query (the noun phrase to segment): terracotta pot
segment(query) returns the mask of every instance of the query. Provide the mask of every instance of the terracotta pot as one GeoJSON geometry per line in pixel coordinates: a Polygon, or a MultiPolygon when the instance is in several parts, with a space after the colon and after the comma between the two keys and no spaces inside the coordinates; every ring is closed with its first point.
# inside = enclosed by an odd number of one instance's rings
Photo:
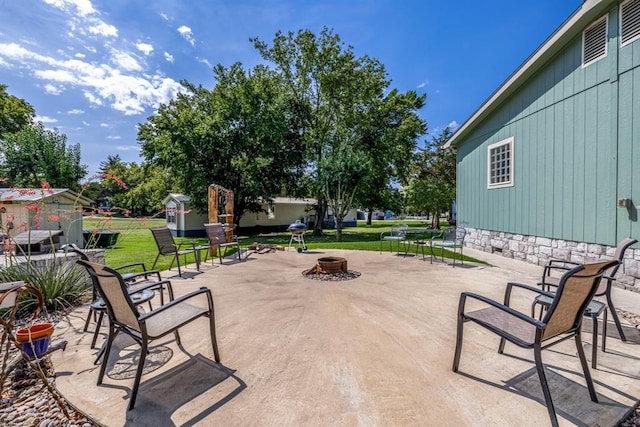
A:
{"type": "Polygon", "coordinates": [[[53,323],[41,323],[32,326],[28,328],[24,328],[20,329],[16,332],[16,341],[19,343],[27,342],[31,340],[34,340],[45,337],[50,337],[54,331],[54,327],[53,323]]]}

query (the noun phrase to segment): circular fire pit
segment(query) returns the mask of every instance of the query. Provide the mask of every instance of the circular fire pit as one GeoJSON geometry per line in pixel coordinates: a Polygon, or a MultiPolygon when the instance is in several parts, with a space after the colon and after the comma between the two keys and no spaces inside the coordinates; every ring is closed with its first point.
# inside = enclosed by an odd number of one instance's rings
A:
{"type": "Polygon", "coordinates": [[[361,275],[359,272],[347,270],[347,261],[345,258],[337,257],[324,257],[318,259],[316,265],[310,269],[302,272],[303,276],[310,279],[328,281],[338,281],[355,279],[361,275]]]}

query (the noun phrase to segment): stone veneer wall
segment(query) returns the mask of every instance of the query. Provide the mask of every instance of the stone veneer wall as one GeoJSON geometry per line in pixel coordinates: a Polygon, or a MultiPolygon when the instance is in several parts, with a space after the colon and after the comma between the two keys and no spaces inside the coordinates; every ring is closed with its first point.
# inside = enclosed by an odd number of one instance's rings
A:
{"type": "MultiPolygon", "coordinates": [[[[613,258],[616,248],[610,246],[524,235],[464,227],[467,231],[464,246],[492,253],[499,253],[508,258],[518,259],[542,266],[546,264],[549,259],[558,259],[582,263],[594,262],[613,258]]],[[[625,253],[624,263],[618,271],[614,284],[623,288],[640,292],[640,249],[629,248],[625,253]]]]}

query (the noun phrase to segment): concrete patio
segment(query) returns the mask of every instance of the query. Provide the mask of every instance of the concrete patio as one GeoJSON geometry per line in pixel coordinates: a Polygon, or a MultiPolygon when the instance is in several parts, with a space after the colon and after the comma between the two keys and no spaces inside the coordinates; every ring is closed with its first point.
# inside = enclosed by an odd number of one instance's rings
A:
{"type": "MultiPolygon", "coordinates": [[[[491,265],[467,264],[453,268],[448,263],[423,261],[421,257],[401,257],[387,253],[348,251],[291,251],[251,255],[245,263],[205,264],[199,274],[192,265],[183,279],[169,271],[177,296],[205,285],[213,290],[221,365],[214,363],[206,318],[181,328],[182,348],[176,346],[172,335],[155,343],[148,358],[134,410],[126,411],[140,348],[122,335],[116,341],[103,385],[95,386],[99,367],[93,364],[97,350],[90,349],[91,333],[81,332],[88,308],[77,309],[58,325],[54,338],[69,341],[66,351],[53,353],[53,360],[57,373],[56,385],[71,404],[104,425],[164,426],[169,425],[279,426],[499,426],[538,426],[550,423],[531,353],[508,343],[504,355],[497,354],[498,337],[472,324],[467,324],[459,374],[451,371],[458,299],[461,291],[470,290],[502,301],[505,284],[511,280],[535,284],[542,271],[540,267],[468,249],[464,253],[486,261],[491,265]],[[300,272],[313,266],[319,256],[345,256],[351,269],[363,274],[351,281],[324,282],[303,278],[300,272]]],[[[618,422],[640,398],[640,332],[631,326],[624,329],[630,342],[622,343],[611,323],[606,353],[598,354],[598,370],[591,370],[600,403],[590,401],[572,339],[543,352],[552,394],[561,425],[611,426],[618,422]]],[[[615,300],[625,311],[640,311],[640,295],[616,290],[615,300]]],[[[513,306],[528,313],[530,295],[516,293],[513,306]]],[[[585,319],[583,339],[588,360],[591,353],[591,324],[585,319]]]]}

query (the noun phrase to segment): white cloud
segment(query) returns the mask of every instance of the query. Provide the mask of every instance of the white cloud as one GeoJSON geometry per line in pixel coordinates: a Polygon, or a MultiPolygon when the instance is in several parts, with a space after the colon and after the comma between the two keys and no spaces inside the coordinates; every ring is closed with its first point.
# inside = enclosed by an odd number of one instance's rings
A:
{"type": "Polygon", "coordinates": [[[35,120],[41,122],[45,124],[50,123],[55,123],[59,121],[57,119],[46,116],[37,116],[36,115],[35,120]]]}
{"type": "Polygon", "coordinates": [[[73,88],[79,89],[90,103],[98,106],[108,104],[114,109],[127,115],[143,113],[147,108],[156,108],[162,103],[166,103],[183,89],[179,83],[157,72],[145,72],[141,64],[129,53],[112,49],[110,59],[113,63],[86,62],[80,59],[59,59],[37,53],[15,43],[0,43],[0,66],[7,68],[18,68],[41,80],[52,88],[62,87],[66,90],[73,88]]]}
{"type": "Polygon", "coordinates": [[[166,13],[160,13],[160,15],[165,21],[169,21],[169,19],[166,13]]]}
{"type": "Polygon", "coordinates": [[[144,53],[144,54],[148,56],[149,55],[153,52],[154,49],[152,45],[151,44],[139,42],[139,43],[136,44],[137,49],[144,53]]]}
{"type": "Polygon", "coordinates": [[[88,31],[92,34],[99,35],[107,37],[117,37],[118,33],[118,29],[113,25],[107,24],[102,21],[96,20],[94,25],[89,26],[88,31]]]}
{"type": "Polygon", "coordinates": [[[449,127],[451,131],[454,131],[460,127],[460,125],[457,121],[453,120],[446,126],[449,127]]]}
{"type": "Polygon", "coordinates": [[[75,12],[82,17],[97,13],[93,6],[90,0],[43,0],[48,4],[61,10],[70,13],[75,12]]]}
{"type": "Polygon", "coordinates": [[[63,88],[61,86],[57,86],[50,84],[45,84],[44,87],[45,92],[52,95],[58,95],[63,92],[63,88]]]}
{"type": "Polygon", "coordinates": [[[80,115],[85,113],[85,111],[80,109],[74,109],[67,111],[67,114],[72,115],[80,115]]]}
{"type": "Polygon", "coordinates": [[[96,96],[91,92],[85,90],[83,93],[86,99],[92,104],[100,106],[104,104],[103,103],[101,99],[96,96]]]}
{"type": "Polygon", "coordinates": [[[201,58],[197,57],[198,62],[202,63],[206,65],[210,68],[213,68],[212,64],[206,59],[201,58]]]}
{"type": "Polygon", "coordinates": [[[76,53],[74,56],[79,59],[83,59],[87,56],[85,54],[81,53],[76,53]]]}
{"type": "Polygon", "coordinates": [[[82,124],[87,127],[91,126],[90,125],[90,123],[86,121],[82,121],[82,124]]]}
{"type": "Polygon", "coordinates": [[[121,151],[139,151],[140,147],[136,145],[130,145],[126,146],[119,146],[115,147],[116,150],[121,151]]]}
{"type": "Polygon", "coordinates": [[[117,140],[121,139],[121,136],[107,136],[107,139],[112,140],[117,140]]]}
{"type": "Polygon", "coordinates": [[[112,61],[121,69],[127,71],[141,71],[142,67],[135,58],[126,52],[119,51],[114,49],[112,52],[112,61]]]}
{"type": "Polygon", "coordinates": [[[192,45],[190,46],[195,46],[195,39],[192,32],[191,28],[183,25],[184,26],[180,26],[177,30],[182,36],[186,40],[192,45]]]}
{"type": "Polygon", "coordinates": [[[171,63],[174,63],[174,56],[167,52],[164,52],[164,56],[165,60],[171,63]]]}
{"type": "Polygon", "coordinates": [[[102,123],[101,122],[100,127],[107,128],[111,127],[110,126],[110,125],[106,123],[102,123]]]}
{"type": "Polygon", "coordinates": [[[417,88],[422,88],[426,86],[426,84],[427,83],[423,82],[419,84],[418,83],[417,88]]]}

